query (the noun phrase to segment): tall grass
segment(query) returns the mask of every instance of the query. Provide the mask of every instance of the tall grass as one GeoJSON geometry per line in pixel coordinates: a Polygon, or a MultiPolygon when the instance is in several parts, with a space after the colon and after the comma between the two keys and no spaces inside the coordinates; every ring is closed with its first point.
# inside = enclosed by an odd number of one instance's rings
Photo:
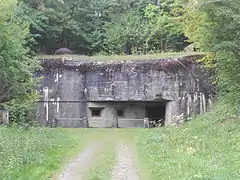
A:
{"type": "Polygon", "coordinates": [[[203,116],[200,116],[192,121],[182,126],[174,128],[159,129],[151,130],[142,129],[135,132],[135,139],[136,147],[143,176],[152,179],[159,179],[170,180],[174,179],[179,180],[202,180],[206,179],[217,180],[236,180],[240,179],[240,121],[231,119],[232,120],[220,121],[215,119],[220,119],[222,118],[214,116],[214,113],[210,113],[203,116]]]}
{"type": "Polygon", "coordinates": [[[61,163],[69,156],[73,153],[74,149],[79,150],[85,142],[85,139],[87,132],[86,130],[81,130],[81,132],[74,130],[51,129],[39,128],[30,128],[30,130],[26,131],[20,128],[8,128],[0,127],[0,180],[13,180],[17,179],[19,180],[42,179],[46,179],[52,176],[55,171],[61,167],[61,163]]]}

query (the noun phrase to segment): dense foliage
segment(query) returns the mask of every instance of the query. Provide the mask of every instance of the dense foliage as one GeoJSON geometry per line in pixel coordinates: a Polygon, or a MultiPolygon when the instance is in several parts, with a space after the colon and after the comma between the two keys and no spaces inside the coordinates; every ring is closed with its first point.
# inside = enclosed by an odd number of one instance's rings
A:
{"type": "Polygon", "coordinates": [[[160,52],[182,51],[185,47],[191,43],[195,49],[210,52],[203,60],[203,61],[212,74],[213,80],[218,90],[220,96],[224,96],[231,104],[240,102],[240,63],[239,42],[240,2],[237,0],[226,1],[222,0],[213,1],[209,0],[63,0],[2,0],[0,3],[0,82],[0,104],[7,105],[11,112],[11,116],[14,121],[23,121],[29,114],[29,110],[37,96],[34,92],[36,88],[36,82],[32,77],[32,73],[38,66],[37,62],[32,56],[41,53],[54,54],[55,50],[62,47],[69,47],[74,53],[91,55],[96,54],[146,54],[160,52]]]}
{"type": "Polygon", "coordinates": [[[37,61],[29,56],[29,50],[26,45],[29,39],[29,31],[28,24],[17,16],[19,9],[17,6],[17,0],[4,0],[0,2],[0,64],[0,105],[9,106],[11,119],[14,121],[17,121],[25,119],[31,106],[31,102],[33,102],[35,95],[34,90],[36,86],[36,80],[33,80],[32,76],[32,72],[37,68],[37,61]]]}
{"type": "Polygon", "coordinates": [[[19,16],[27,20],[31,25],[31,33],[35,40],[36,44],[31,44],[32,49],[37,53],[41,52],[53,54],[56,49],[62,47],[67,47],[71,49],[76,53],[81,54],[94,54],[98,53],[115,54],[135,54],[166,51],[181,51],[187,44],[184,40],[186,39],[179,21],[181,19],[183,7],[175,0],[164,0],[160,1],[152,0],[133,0],[129,1],[123,0],[77,0],[54,1],[48,0],[22,0],[21,6],[23,12],[19,12],[19,16]]]}
{"type": "Polygon", "coordinates": [[[204,51],[212,52],[203,60],[207,67],[214,70],[214,81],[218,89],[219,97],[224,97],[233,108],[238,107],[233,104],[239,104],[240,100],[240,39],[239,35],[240,31],[240,0],[231,0],[227,1],[223,0],[212,1],[208,0],[202,0],[198,1],[190,0],[190,5],[188,7],[186,15],[186,26],[185,30],[188,37],[189,37],[190,41],[194,42],[195,46],[200,48],[204,51]]]}

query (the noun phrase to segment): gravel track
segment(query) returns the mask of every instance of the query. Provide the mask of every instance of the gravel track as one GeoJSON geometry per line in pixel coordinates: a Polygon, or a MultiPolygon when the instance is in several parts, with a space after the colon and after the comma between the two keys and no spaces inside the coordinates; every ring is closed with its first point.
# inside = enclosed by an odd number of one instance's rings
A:
{"type": "Polygon", "coordinates": [[[91,143],[82,151],[79,154],[76,158],[72,160],[66,165],[64,169],[57,178],[53,178],[53,180],[82,180],[84,177],[85,172],[89,169],[94,161],[94,158],[99,148],[99,144],[97,143],[91,143]]]}
{"type": "Polygon", "coordinates": [[[120,144],[117,144],[116,149],[117,157],[118,161],[113,170],[112,175],[112,180],[140,180],[137,169],[134,165],[133,162],[133,158],[130,147],[126,144],[122,143],[118,143],[120,144]]]}

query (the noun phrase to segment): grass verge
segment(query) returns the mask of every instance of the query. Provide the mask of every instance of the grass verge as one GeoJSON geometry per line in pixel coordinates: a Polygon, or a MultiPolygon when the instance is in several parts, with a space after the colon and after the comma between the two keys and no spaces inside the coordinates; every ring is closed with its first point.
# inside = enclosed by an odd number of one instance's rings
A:
{"type": "Polygon", "coordinates": [[[101,132],[96,133],[96,132],[90,129],[55,129],[35,128],[31,128],[27,132],[19,128],[0,128],[0,179],[5,180],[30,180],[34,179],[41,180],[45,180],[51,178],[56,171],[60,170],[63,165],[72,157],[78,153],[86,144],[91,139],[96,139],[101,137],[101,132]]]}
{"type": "Polygon", "coordinates": [[[29,132],[16,128],[0,128],[0,179],[7,180],[30,180],[34,179],[41,180],[49,179],[54,174],[76,154],[90,141],[100,139],[105,142],[104,150],[96,156],[92,167],[87,171],[85,179],[92,180],[101,180],[110,179],[110,174],[116,161],[114,143],[120,140],[124,140],[131,143],[133,151],[136,155],[134,160],[136,165],[140,170],[141,179],[149,180],[156,179],[162,179],[166,180],[170,179],[183,180],[189,179],[194,180],[212,179],[221,180],[238,180],[240,176],[240,122],[238,118],[222,121],[221,117],[217,122],[215,115],[206,114],[195,119],[181,126],[157,129],[60,129],[30,128],[29,132]]]}
{"type": "Polygon", "coordinates": [[[186,180],[186,179],[197,180],[209,179],[224,180],[228,179],[235,180],[239,179],[240,175],[240,121],[226,121],[223,123],[217,123],[213,121],[213,117],[206,114],[205,116],[201,116],[182,126],[173,128],[157,129],[138,129],[131,133],[133,136],[140,169],[143,179],[186,180]]]}
{"type": "Polygon", "coordinates": [[[111,179],[111,174],[114,164],[116,163],[115,148],[114,146],[115,142],[111,140],[109,140],[104,143],[106,143],[104,147],[96,156],[94,160],[94,164],[91,167],[87,172],[84,179],[89,180],[104,180],[111,179]]]}

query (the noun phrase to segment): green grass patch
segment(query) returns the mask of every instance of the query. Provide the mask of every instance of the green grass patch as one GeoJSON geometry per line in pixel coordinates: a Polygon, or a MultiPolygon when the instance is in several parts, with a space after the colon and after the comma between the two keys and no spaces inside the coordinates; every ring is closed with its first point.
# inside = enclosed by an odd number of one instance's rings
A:
{"type": "Polygon", "coordinates": [[[111,179],[111,175],[114,164],[115,166],[116,161],[115,146],[115,142],[113,137],[109,138],[110,137],[107,137],[103,145],[103,149],[97,153],[95,159],[94,158],[94,163],[86,173],[84,179],[89,180],[104,180],[111,179]]]}
{"type": "Polygon", "coordinates": [[[194,180],[207,179],[224,180],[228,179],[235,180],[239,179],[240,175],[240,121],[233,121],[221,123],[217,123],[212,120],[213,116],[205,115],[206,116],[201,116],[182,126],[162,129],[138,129],[133,131],[131,136],[133,137],[137,152],[139,165],[143,179],[156,179],[173,180],[171,179],[184,180],[189,179],[194,180]]]}
{"type": "Polygon", "coordinates": [[[30,179],[45,180],[60,172],[62,167],[66,164],[83,148],[91,141],[101,140],[103,148],[97,154],[91,167],[86,173],[85,179],[90,180],[101,180],[110,179],[111,172],[113,167],[116,162],[115,147],[115,142],[124,141],[132,145],[132,149],[135,154],[134,159],[135,166],[140,169],[140,173],[141,179],[152,180],[152,179],[177,180],[202,180],[206,179],[217,180],[238,180],[240,176],[240,119],[235,117],[229,120],[222,121],[222,118],[216,117],[213,114],[209,113],[193,120],[181,126],[155,129],[61,129],[31,128],[27,131],[17,128],[0,128],[0,179],[5,180],[26,180],[30,179]]]}
{"type": "Polygon", "coordinates": [[[170,52],[168,53],[149,54],[145,55],[113,55],[109,56],[99,55],[93,56],[75,55],[39,55],[38,58],[41,59],[59,59],[65,57],[67,58],[65,59],[78,60],[97,61],[114,61],[133,60],[149,60],[165,58],[180,57],[195,55],[200,55],[205,53],[199,52],[170,52]]]}
{"type": "Polygon", "coordinates": [[[56,129],[36,128],[32,128],[31,127],[29,131],[25,131],[19,128],[0,128],[0,180],[26,180],[30,179],[45,180],[51,177],[64,166],[64,164],[68,162],[68,160],[77,154],[88,142],[88,140],[101,138],[101,131],[97,132],[91,129],[56,129]]]}

